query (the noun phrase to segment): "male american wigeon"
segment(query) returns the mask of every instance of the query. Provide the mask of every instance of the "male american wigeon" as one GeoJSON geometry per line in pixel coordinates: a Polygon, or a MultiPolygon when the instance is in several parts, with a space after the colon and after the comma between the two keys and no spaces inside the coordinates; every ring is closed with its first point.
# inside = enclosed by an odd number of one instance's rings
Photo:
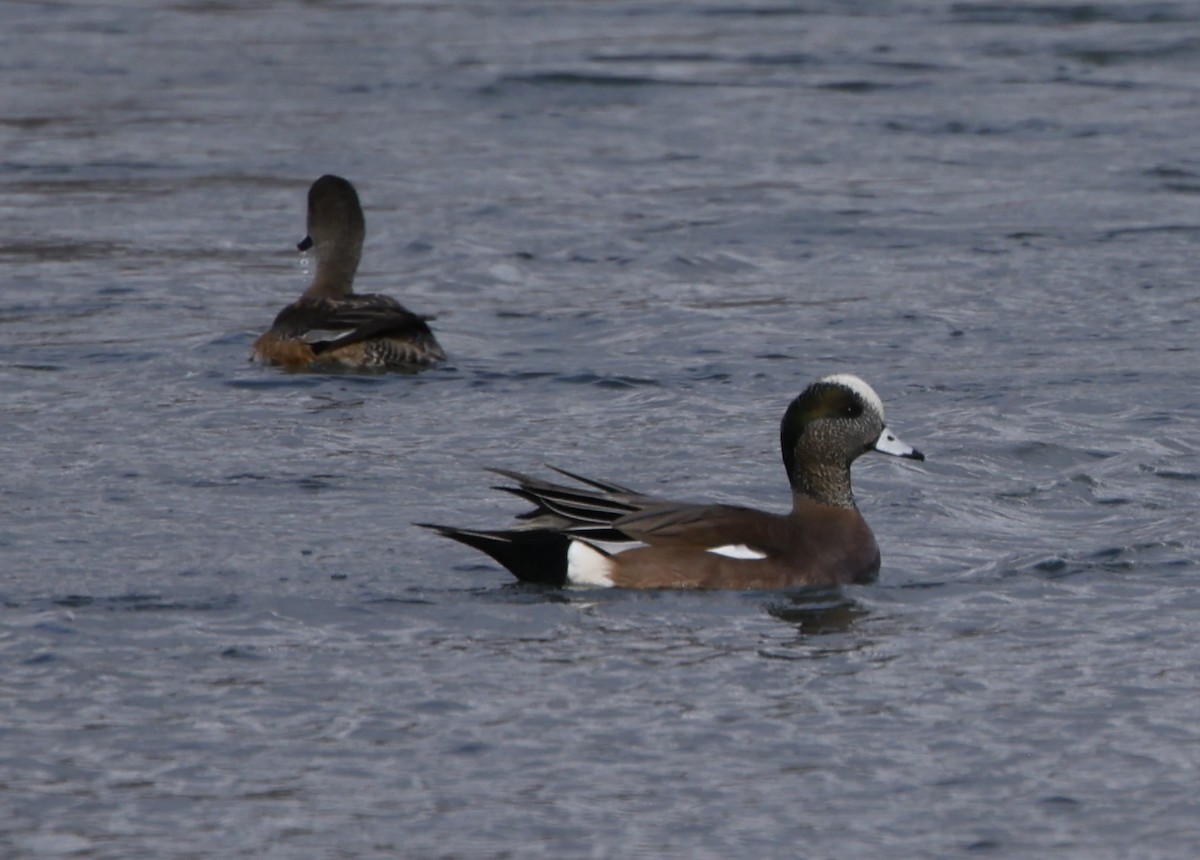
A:
{"type": "Polygon", "coordinates": [[[353,280],[359,264],[366,227],[358,196],[352,184],[339,176],[325,175],[314,182],[308,193],[307,234],[297,247],[302,251],[313,250],[317,266],[312,282],[298,300],[285,307],[276,317],[270,329],[256,339],[251,350],[254,358],[293,369],[327,365],[357,368],[414,368],[445,360],[445,355],[426,322],[430,318],[414,314],[389,296],[374,294],[360,295],[353,293],[353,280]]]}
{"type": "Polygon", "coordinates": [[[587,486],[565,486],[502,470],[493,470],[517,483],[516,487],[498,487],[534,503],[536,509],[518,517],[526,522],[501,530],[476,530],[420,523],[491,556],[521,580],[546,584],[659,588],[781,589],[800,586],[871,582],[877,576],[881,558],[873,533],[856,507],[849,471],[854,460],[870,450],[921,461],[925,456],[898,439],[885,425],[883,404],[873,389],[856,375],[841,374],[824,377],[808,387],[788,406],[780,427],[783,458],[792,491],[792,511],[779,515],[733,505],[686,503],[659,499],[610,483],[555,470],[587,486]]]}

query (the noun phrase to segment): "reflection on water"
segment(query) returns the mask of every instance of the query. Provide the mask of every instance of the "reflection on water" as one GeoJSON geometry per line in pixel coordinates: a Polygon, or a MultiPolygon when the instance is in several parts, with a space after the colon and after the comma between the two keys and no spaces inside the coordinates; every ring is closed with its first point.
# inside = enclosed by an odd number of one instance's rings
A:
{"type": "Polygon", "coordinates": [[[855,600],[847,597],[837,588],[815,589],[790,593],[774,599],[766,604],[766,610],[771,616],[795,626],[802,637],[810,637],[847,632],[854,623],[868,615],[868,610],[855,600]]]}

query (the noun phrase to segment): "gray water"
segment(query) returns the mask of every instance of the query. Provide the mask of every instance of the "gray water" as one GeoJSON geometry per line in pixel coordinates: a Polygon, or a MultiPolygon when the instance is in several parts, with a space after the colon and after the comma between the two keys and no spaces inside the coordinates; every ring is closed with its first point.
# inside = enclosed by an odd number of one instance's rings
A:
{"type": "Polygon", "coordinates": [[[1196,259],[1200,244],[1200,8],[1189,2],[694,2],[198,3],[5,3],[0,14],[0,856],[20,858],[933,857],[1182,858],[1200,847],[1200,600],[1196,503],[1200,474],[1196,259]],[[551,592],[521,588],[486,558],[410,524],[501,525],[522,505],[490,489],[489,465],[539,472],[547,462],[670,496],[786,507],[776,428],[785,405],[810,379],[839,370],[860,373],[884,396],[892,429],[929,456],[923,465],[867,456],[856,465],[856,494],[885,556],[878,584],[810,594],[551,592]],[[422,375],[291,374],[247,363],[250,340],[304,287],[303,206],[308,183],[329,171],[357,183],[369,224],[360,290],[386,292],[429,314],[452,362],[422,375]]]}

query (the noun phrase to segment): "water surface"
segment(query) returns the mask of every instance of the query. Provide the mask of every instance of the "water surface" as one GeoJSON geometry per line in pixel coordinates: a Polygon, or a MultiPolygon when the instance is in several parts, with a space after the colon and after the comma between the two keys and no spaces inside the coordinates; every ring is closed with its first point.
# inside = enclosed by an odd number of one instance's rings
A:
{"type": "Polygon", "coordinates": [[[1199,477],[1195,259],[1200,236],[1200,15],[1187,3],[473,3],[366,3],[7,4],[0,13],[0,264],[0,465],[0,661],[0,848],[13,857],[808,857],[1186,857],[1198,843],[1196,681],[1200,667],[1196,502],[1199,477]],[[501,524],[521,506],[491,489],[487,465],[537,472],[546,461],[666,495],[785,507],[777,426],[786,403],[813,377],[856,371],[879,389],[896,433],[929,455],[924,465],[869,457],[856,464],[855,491],[885,555],[878,584],[810,594],[547,592],[522,588],[486,559],[409,523],[501,524]],[[431,314],[451,364],[417,375],[285,374],[246,362],[250,341],[306,283],[299,241],[307,184],[330,171],[357,183],[369,229],[359,284],[431,314]]]}

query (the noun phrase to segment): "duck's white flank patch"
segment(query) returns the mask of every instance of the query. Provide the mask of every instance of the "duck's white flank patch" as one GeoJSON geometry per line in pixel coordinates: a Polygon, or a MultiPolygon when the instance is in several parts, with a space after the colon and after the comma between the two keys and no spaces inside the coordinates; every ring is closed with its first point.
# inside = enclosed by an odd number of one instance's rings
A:
{"type": "Polygon", "coordinates": [[[598,587],[613,587],[612,573],[613,563],[611,558],[581,540],[572,540],[568,549],[567,560],[567,581],[573,585],[584,585],[598,587]]]}
{"type": "Polygon", "coordinates": [[[852,374],[835,374],[824,377],[820,381],[826,383],[840,384],[854,392],[878,413],[881,421],[884,417],[884,407],[881,399],[871,386],[859,377],[852,374]]]}
{"type": "Polygon", "coordinates": [[[761,560],[767,558],[766,554],[751,548],[743,544],[725,545],[707,549],[706,551],[712,553],[736,559],[751,560],[761,560]]]}

